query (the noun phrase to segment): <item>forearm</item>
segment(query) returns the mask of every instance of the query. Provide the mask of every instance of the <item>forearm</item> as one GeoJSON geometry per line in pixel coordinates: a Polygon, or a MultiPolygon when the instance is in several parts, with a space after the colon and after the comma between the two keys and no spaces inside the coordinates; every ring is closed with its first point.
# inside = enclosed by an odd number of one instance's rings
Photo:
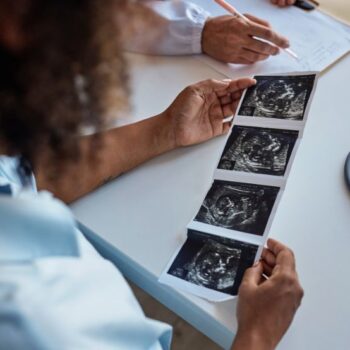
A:
{"type": "Polygon", "coordinates": [[[146,161],[175,147],[170,123],[166,114],[162,114],[137,123],[114,129],[103,132],[99,135],[99,142],[96,149],[92,149],[93,145],[93,136],[82,137],[80,144],[81,153],[78,161],[67,161],[62,168],[62,175],[52,178],[46,169],[50,169],[50,160],[44,161],[38,165],[35,172],[38,184],[38,188],[48,190],[54,193],[58,197],[68,203],[90,192],[99,186],[146,161]]]}
{"type": "Polygon", "coordinates": [[[240,97],[241,91],[255,83],[252,79],[246,79],[227,81],[208,80],[194,84],[184,89],[164,112],[157,116],[134,124],[104,132],[99,134],[99,144],[94,143],[94,136],[84,137],[80,140],[80,157],[71,161],[67,161],[60,167],[55,166],[53,159],[50,154],[38,155],[39,160],[34,163],[38,188],[49,190],[66,202],[70,202],[88,193],[100,185],[117,176],[156,156],[180,146],[187,146],[197,144],[228,132],[230,125],[223,122],[228,116],[232,115],[240,97]],[[231,102],[226,102],[228,97],[231,102]]]}

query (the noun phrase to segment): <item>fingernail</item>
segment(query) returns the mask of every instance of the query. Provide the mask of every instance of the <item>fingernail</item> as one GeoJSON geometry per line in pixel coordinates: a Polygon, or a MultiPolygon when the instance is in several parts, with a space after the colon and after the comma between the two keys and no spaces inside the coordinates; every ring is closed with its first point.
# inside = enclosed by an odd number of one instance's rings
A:
{"type": "Polygon", "coordinates": [[[233,80],[231,79],[224,79],[221,81],[226,82],[231,82],[233,80]]]}
{"type": "Polygon", "coordinates": [[[259,261],[256,261],[253,266],[253,267],[257,267],[260,263],[260,259],[259,261]]]}
{"type": "Polygon", "coordinates": [[[283,47],[286,48],[290,47],[290,42],[287,40],[285,40],[283,44],[283,47]]]}

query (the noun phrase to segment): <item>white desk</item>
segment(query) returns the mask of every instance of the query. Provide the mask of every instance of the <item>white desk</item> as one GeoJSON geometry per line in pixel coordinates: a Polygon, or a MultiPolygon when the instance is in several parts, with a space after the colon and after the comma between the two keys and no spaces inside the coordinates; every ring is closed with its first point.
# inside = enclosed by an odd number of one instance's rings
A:
{"type": "MultiPolygon", "coordinates": [[[[343,178],[343,166],[345,158],[350,149],[350,55],[321,77],[315,96],[303,139],[294,163],[287,186],[272,227],[270,236],[281,240],[293,248],[296,254],[300,277],[305,290],[305,298],[293,324],[278,348],[285,350],[344,350],[350,347],[349,319],[350,315],[350,275],[349,270],[350,252],[350,194],[347,190],[343,178]]],[[[74,204],[72,208],[78,219],[92,231],[88,233],[103,254],[116,263],[126,276],[223,347],[229,348],[235,332],[235,302],[212,304],[191,295],[186,295],[158,283],[157,279],[171,256],[185,237],[185,227],[198,208],[209,184],[217,158],[223,147],[223,137],[204,144],[175,151],[157,158],[97,190],[74,204]]],[[[135,114],[143,118],[158,113],[166,107],[183,87],[193,82],[208,78],[223,78],[218,73],[193,58],[161,58],[137,56],[129,56],[132,63],[135,114]]]]}

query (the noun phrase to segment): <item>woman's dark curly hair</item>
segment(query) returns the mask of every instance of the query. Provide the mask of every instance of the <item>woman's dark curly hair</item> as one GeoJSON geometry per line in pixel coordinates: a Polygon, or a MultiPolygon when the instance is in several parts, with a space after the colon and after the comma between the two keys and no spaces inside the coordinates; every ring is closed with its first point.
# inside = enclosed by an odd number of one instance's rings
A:
{"type": "MultiPolygon", "coordinates": [[[[126,94],[125,87],[127,79],[125,63],[120,48],[118,37],[118,13],[124,5],[123,0],[30,0],[24,10],[23,27],[28,34],[29,46],[18,54],[0,46],[0,142],[12,154],[21,155],[34,164],[39,154],[44,150],[49,152],[58,159],[79,157],[78,137],[82,126],[88,125],[97,128],[103,127],[106,117],[114,117],[115,113],[126,107],[126,94]]],[[[10,6],[16,6],[11,0],[0,0],[10,6]]]]}

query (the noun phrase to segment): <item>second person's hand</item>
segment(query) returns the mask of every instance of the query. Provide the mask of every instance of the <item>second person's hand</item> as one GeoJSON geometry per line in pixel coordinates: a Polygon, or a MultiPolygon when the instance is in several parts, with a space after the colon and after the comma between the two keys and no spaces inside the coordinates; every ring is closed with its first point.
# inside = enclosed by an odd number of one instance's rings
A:
{"type": "Polygon", "coordinates": [[[266,59],[272,55],[276,55],[280,52],[279,47],[284,48],[289,48],[289,43],[288,39],[274,31],[268,22],[254,16],[246,14],[247,21],[237,16],[227,15],[210,18],[206,21],[202,35],[202,51],[208,55],[216,59],[227,63],[244,64],[251,64],[266,59]],[[258,40],[255,37],[268,41],[269,43],[258,40]]]}
{"type": "Polygon", "coordinates": [[[296,1],[297,0],[270,0],[272,4],[276,5],[280,7],[284,7],[293,5],[296,1]]]}

